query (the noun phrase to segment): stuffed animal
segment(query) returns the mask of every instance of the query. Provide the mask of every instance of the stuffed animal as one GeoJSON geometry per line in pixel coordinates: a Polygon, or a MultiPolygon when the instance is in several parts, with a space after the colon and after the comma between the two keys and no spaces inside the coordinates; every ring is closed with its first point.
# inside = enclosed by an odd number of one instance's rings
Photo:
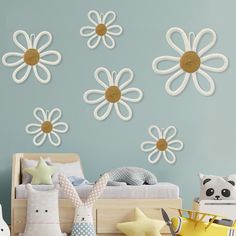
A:
{"type": "Polygon", "coordinates": [[[48,236],[65,236],[68,235],[61,232],[59,219],[58,200],[58,186],[51,190],[45,191],[37,191],[33,189],[31,183],[26,185],[28,191],[27,210],[27,218],[26,225],[24,233],[20,233],[19,236],[43,236],[41,235],[48,236]]]}
{"type": "Polygon", "coordinates": [[[0,204],[0,236],[10,236],[10,231],[8,226],[4,220],[3,217],[2,212],[2,208],[0,204]]]}
{"type": "Polygon", "coordinates": [[[200,200],[236,200],[236,177],[235,175],[231,175],[226,177],[222,177],[213,175],[207,175],[199,174],[201,187],[200,198],[200,200]]]}
{"type": "Polygon", "coordinates": [[[120,168],[114,169],[109,172],[110,180],[109,178],[108,185],[111,186],[131,185],[141,185],[145,184],[152,185],[157,184],[157,181],[156,176],[149,171],[146,170],[142,168],[134,167],[124,167],[120,168]]]}
{"type": "Polygon", "coordinates": [[[64,192],[69,199],[71,199],[76,208],[75,213],[74,224],[73,224],[71,236],[96,236],[95,230],[93,224],[92,208],[94,203],[97,199],[101,195],[107,184],[108,178],[109,180],[109,176],[108,174],[104,174],[95,184],[92,189],[88,196],[88,197],[83,203],[79,196],[74,187],[68,179],[63,175],[59,175],[59,182],[64,192]]]}

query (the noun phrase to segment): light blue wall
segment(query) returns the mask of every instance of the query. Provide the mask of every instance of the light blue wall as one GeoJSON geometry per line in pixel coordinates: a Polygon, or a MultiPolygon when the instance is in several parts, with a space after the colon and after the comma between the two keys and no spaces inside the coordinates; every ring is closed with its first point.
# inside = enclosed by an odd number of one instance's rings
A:
{"type": "Polygon", "coordinates": [[[236,5],[235,0],[177,0],[72,0],[68,1],[52,0],[43,0],[39,1],[31,0],[0,0],[0,55],[17,49],[12,42],[12,33],[19,29],[37,33],[44,30],[50,31],[54,37],[54,42],[51,48],[59,50],[63,56],[63,61],[59,66],[51,67],[53,79],[49,85],[43,85],[37,82],[32,74],[25,84],[16,85],[11,78],[13,69],[0,66],[0,201],[3,205],[4,213],[9,219],[10,211],[10,197],[11,155],[16,152],[78,152],[81,157],[87,178],[94,181],[103,171],[120,166],[141,166],[154,172],[157,176],[159,181],[170,181],[180,186],[185,207],[191,207],[192,199],[198,195],[199,188],[197,175],[199,171],[206,173],[213,173],[221,175],[235,173],[236,167],[235,143],[236,139],[236,114],[235,110],[236,68],[236,31],[235,27],[236,17],[235,11],[236,5]],[[168,77],[159,76],[153,73],[151,66],[152,61],[155,57],[174,53],[167,44],[165,38],[166,31],[172,26],[177,26],[189,31],[197,32],[203,28],[209,27],[214,29],[218,35],[218,41],[212,52],[222,52],[230,58],[230,67],[225,73],[213,75],[217,88],[216,94],[208,98],[204,97],[197,93],[191,82],[182,95],[175,97],[168,96],[164,89],[165,82],[168,77]],[[141,103],[133,106],[134,116],[130,122],[123,122],[113,113],[108,119],[103,122],[96,121],[92,114],[94,107],[84,103],[82,96],[87,89],[96,88],[96,83],[93,74],[95,69],[100,66],[105,66],[113,70],[119,70],[125,67],[129,67],[135,71],[135,79],[134,86],[144,90],[144,98],[141,103]],[[63,143],[61,147],[55,148],[47,144],[41,147],[33,147],[32,138],[24,132],[24,126],[33,120],[32,110],[38,106],[50,109],[59,106],[64,112],[63,120],[68,122],[71,130],[63,136],[63,143]],[[156,165],[149,164],[146,156],[139,148],[141,142],[148,138],[147,129],[151,124],[156,124],[162,127],[166,127],[173,123],[179,130],[178,137],[184,141],[185,149],[177,154],[178,160],[175,165],[171,166],[162,160],[156,165]],[[88,24],[87,12],[92,9],[105,12],[112,9],[117,12],[118,18],[117,22],[124,27],[124,34],[117,39],[117,46],[113,51],[100,47],[95,50],[91,50],[86,47],[86,39],[80,37],[79,31],[81,27],[88,24]]]}

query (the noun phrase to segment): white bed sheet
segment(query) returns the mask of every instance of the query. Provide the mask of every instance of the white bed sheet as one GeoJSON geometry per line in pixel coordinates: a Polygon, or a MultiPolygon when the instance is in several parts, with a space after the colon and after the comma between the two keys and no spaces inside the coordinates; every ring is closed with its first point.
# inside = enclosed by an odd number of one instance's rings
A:
{"type": "MultiPolygon", "coordinates": [[[[179,186],[169,183],[159,183],[155,185],[129,186],[131,185],[123,186],[107,186],[104,192],[100,198],[105,199],[175,199],[179,198],[179,186]]],[[[81,186],[77,186],[76,189],[81,199],[86,199],[93,185],[83,185],[81,186]]],[[[27,199],[27,190],[23,184],[16,187],[16,199],[27,199]]],[[[53,188],[53,186],[47,185],[34,185],[33,187],[37,190],[45,191],[53,188]]],[[[64,199],[66,198],[62,191],[59,191],[59,198],[64,199]]]]}

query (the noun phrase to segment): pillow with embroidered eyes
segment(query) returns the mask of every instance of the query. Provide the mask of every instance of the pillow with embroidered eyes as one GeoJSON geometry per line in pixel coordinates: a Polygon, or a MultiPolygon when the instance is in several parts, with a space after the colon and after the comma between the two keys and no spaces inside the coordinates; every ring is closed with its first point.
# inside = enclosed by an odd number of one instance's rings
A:
{"type": "Polygon", "coordinates": [[[231,175],[223,177],[219,176],[211,175],[207,175],[199,174],[200,180],[200,184],[201,188],[200,192],[200,196],[199,200],[236,200],[236,175],[231,175]]]}
{"type": "MultiPolygon", "coordinates": [[[[22,180],[22,184],[26,184],[31,183],[32,179],[32,177],[29,173],[25,172],[25,169],[30,168],[37,166],[38,160],[33,160],[23,159],[22,157],[21,162],[21,166],[22,180]]],[[[52,163],[50,158],[45,158],[46,163],[49,165],[51,165],[51,163],[52,163]]]]}

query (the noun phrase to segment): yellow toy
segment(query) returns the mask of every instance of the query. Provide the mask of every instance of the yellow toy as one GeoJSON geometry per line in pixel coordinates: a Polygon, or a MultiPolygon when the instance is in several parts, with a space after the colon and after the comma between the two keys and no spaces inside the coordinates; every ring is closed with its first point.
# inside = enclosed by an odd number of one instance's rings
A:
{"type": "Polygon", "coordinates": [[[174,217],[170,220],[166,212],[162,209],[163,218],[168,226],[169,226],[170,230],[172,236],[228,236],[236,236],[236,222],[233,223],[232,220],[224,219],[220,216],[215,215],[206,213],[202,213],[194,211],[177,209],[179,213],[179,217],[174,217]],[[204,221],[206,217],[210,217],[210,221],[204,221]],[[187,213],[187,216],[183,216],[183,213],[187,213]]]}
{"type": "Polygon", "coordinates": [[[118,223],[117,226],[118,229],[127,236],[161,236],[160,231],[165,225],[165,222],[163,221],[151,219],[146,216],[140,209],[136,208],[135,211],[135,221],[130,222],[118,223]]]}

